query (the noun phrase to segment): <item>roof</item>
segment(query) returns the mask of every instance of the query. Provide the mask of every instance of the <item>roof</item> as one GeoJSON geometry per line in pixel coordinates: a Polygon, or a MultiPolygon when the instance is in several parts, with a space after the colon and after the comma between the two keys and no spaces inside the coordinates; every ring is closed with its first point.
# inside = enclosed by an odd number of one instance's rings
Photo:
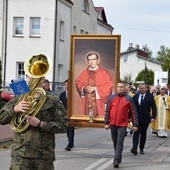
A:
{"type": "Polygon", "coordinates": [[[103,22],[107,23],[107,19],[105,13],[105,11],[103,7],[95,7],[95,9],[97,12],[97,18],[100,20],[105,21],[103,22]]]}
{"type": "Polygon", "coordinates": [[[138,58],[142,58],[142,59],[147,61],[154,62],[154,63],[162,65],[159,61],[154,58],[150,58],[148,57],[148,53],[143,50],[138,48],[135,48],[131,47],[133,48],[128,48],[128,50],[123,52],[121,52],[121,56],[122,55],[130,53],[135,52],[138,54],[136,55],[138,58]]]}
{"type": "Polygon", "coordinates": [[[148,58],[141,56],[137,55],[138,58],[142,58],[144,60],[155,63],[161,65],[162,65],[159,61],[154,58],[148,58]]]}
{"type": "Polygon", "coordinates": [[[94,7],[97,13],[97,20],[102,23],[108,26],[113,30],[113,28],[109,23],[108,25],[107,20],[104,8],[102,7],[94,7]]]}
{"type": "Polygon", "coordinates": [[[144,53],[148,55],[148,53],[143,50],[138,48],[135,48],[131,47],[133,48],[128,48],[127,51],[121,52],[121,54],[131,53],[137,51],[135,52],[140,51],[143,53],[144,53]]]}

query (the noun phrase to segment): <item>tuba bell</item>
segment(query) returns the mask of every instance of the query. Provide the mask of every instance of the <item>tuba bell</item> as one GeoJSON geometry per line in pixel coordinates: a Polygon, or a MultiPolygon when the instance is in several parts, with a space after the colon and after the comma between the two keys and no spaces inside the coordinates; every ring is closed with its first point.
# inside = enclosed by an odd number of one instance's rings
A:
{"type": "Polygon", "coordinates": [[[42,88],[37,86],[39,83],[42,77],[50,70],[51,64],[50,60],[45,55],[41,54],[37,55],[35,55],[30,58],[27,59],[24,64],[24,68],[25,74],[31,77],[31,79],[28,83],[28,84],[30,91],[20,97],[16,105],[21,101],[23,100],[23,99],[28,101],[30,105],[30,110],[24,113],[21,112],[16,114],[12,119],[10,123],[10,126],[13,131],[19,133],[23,132],[27,129],[29,125],[26,121],[25,115],[34,116],[37,114],[43,105],[46,99],[46,91],[42,88]]]}

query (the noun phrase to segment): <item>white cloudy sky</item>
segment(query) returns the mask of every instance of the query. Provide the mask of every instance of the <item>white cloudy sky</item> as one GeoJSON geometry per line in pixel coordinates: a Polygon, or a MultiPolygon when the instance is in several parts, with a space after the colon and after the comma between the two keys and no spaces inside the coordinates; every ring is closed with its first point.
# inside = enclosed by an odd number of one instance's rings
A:
{"type": "Polygon", "coordinates": [[[104,7],[108,23],[114,27],[113,34],[121,34],[121,52],[127,50],[129,43],[133,43],[134,47],[137,44],[141,47],[146,44],[153,52],[153,56],[156,56],[157,51],[159,51],[161,45],[165,45],[165,46],[170,48],[170,0],[93,0],[94,6],[100,6],[104,7]]]}

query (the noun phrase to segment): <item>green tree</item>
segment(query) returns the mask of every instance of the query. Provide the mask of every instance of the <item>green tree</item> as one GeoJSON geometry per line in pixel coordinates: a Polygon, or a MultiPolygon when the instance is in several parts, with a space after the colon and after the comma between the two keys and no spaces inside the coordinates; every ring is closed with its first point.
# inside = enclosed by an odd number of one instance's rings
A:
{"type": "Polygon", "coordinates": [[[138,75],[135,80],[135,82],[140,81],[142,81],[148,84],[149,85],[153,85],[154,83],[154,72],[152,70],[144,69],[138,74],[138,75]]]}
{"type": "Polygon", "coordinates": [[[142,46],[142,50],[146,52],[147,53],[149,58],[151,58],[153,53],[149,48],[147,45],[148,44],[146,44],[142,46]]]}
{"type": "Polygon", "coordinates": [[[170,50],[167,46],[166,48],[165,45],[161,45],[160,48],[160,49],[157,53],[157,57],[156,58],[162,65],[162,70],[164,71],[168,71],[168,83],[170,83],[170,50]]]}

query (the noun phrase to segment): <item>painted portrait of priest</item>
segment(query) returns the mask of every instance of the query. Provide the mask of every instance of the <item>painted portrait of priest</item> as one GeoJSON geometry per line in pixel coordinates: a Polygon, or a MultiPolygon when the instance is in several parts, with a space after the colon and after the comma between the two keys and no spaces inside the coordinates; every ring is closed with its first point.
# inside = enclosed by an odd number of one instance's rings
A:
{"type": "Polygon", "coordinates": [[[104,121],[105,108],[108,97],[115,92],[115,85],[119,78],[119,66],[120,44],[120,36],[118,35],[72,35],[71,40],[71,56],[70,75],[71,79],[69,107],[69,118],[73,120],[89,120],[89,115],[93,115],[95,121],[104,121]]]}
{"type": "Polygon", "coordinates": [[[105,103],[107,102],[107,98],[112,94],[113,85],[113,81],[111,76],[109,72],[101,66],[99,62],[100,58],[100,56],[97,52],[93,51],[91,51],[85,56],[88,65],[86,69],[82,71],[76,80],[76,88],[82,101],[82,114],[84,115],[88,115],[92,114],[96,116],[104,116],[105,108],[105,103]]]}

